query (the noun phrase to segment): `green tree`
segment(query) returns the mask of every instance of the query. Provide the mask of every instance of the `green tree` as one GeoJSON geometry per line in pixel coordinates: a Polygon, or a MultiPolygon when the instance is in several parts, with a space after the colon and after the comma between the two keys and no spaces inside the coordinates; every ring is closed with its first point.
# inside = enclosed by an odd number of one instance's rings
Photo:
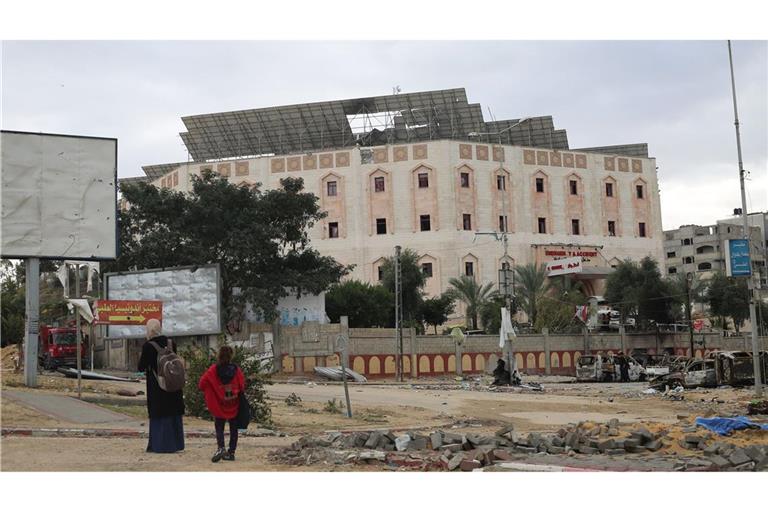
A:
{"type": "Polygon", "coordinates": [[[261,192],[258,185],[251,187],[237,186],[209,171],[204,171],[201,176],[194,176],[191,193],[176,192],[142,183],[121,185],[121,193],[129,204],[129,209],[120,212],[120,256],[116,262],[106,265],[105,271],[154,268],[218,263],[221,269],[223,309],[228,320],[243,318],[245,304],[250,303],[255,311],[269,321],[275,318],[277,300],[294,290],[297,294],[322,292],[349,272],[350,268],[340,264],[332,258],[321,255],[309,245],[308,230],[327,215],[320,210],[316,195],[303,191],[303,180],[299,178],[283,178],[279,189],[261,192]]]}
{"type": "MultiPolygon", "coordinates": [[[[479,315],[481,323],[485,332],[489,334],[499,334],[501,323],[501,308],[505,307],[505,299],[503,296],[496,294],[480,308],[479,315]]],[[[519,308],[517,301],[514,297],[510,302],[510,315],[513,316],[519,308]]]]}
{"type": "Polygon", "coordinates": [[[720,271],[709,280],[706,295],[706,301],[710,308],[710,313],[715,316],[731,318],[736,332],[738,333],[745,320],[749,317],[749,301],[747,284],[745,280],[736,278],[728,277],[720,271]]]}
{"type": "Polygon", "coordinates": [[[550,294],[540,299],[538,309],[536,321],[534,325],[535,330],[540,331],[546,327],[551,332],[565,332],[580,329],[583,324],[575,316],[575,306],[586,305],[586,298],[582,282],[566,276],[560,276],[551,280],[550,294]]]}
{"type": "Polygon", "coordinates": [[[700,279],[698,274],[692,273],[689,286],[686,282],[687,278],[685,273],[672,274],[666,278],[666,285],[670,295],[671,300],[671,316],[673,321],[680,322],[687,321],[686,312],[686,304],[688,300],[689,291],[691,300],[688,304],[692,311],[695,302],[705,302],[705,296],[706,282],[700,279]]]}
{"type": "MultiPolygon", "coordinates": [[[[416,321],[420,322],[421,304],[423,300],[423,289],[426,283],[426,277],[418,262],[419,256],[414,250],[406,248],[401,251],[400,262],[402,280],[401,285],[403,309],[403,317],[412,323],[416,321]]],[[[393,256],[385,258],[382,264],[382,285],[394,295],[395,289],[395,260],[393,256]]]]}
{"type": "Polygon", "coordinates": [[[657,323],[667,323],[671,320],[674,300],[674,291],[670,289],[667,282],[662,279],[657,263],[653,258],[645,257],[639,263],[628,260],[620,262],[614,272],[607,278],[605,300],[621,313],[621,320],[624,324],[628,316],[635,315],[639,325],[647,324],[651,320],[657,323]]]}
{"type": "Polygon", "coordinates": [[[3,259],[0,271],[2,272],[0,305],[1,331],[2,347],[12,343],[22,344],[24,338],[25,318],[25,294],[23,278],[23,264],[3,259]]]}
{"type": "Polygon", "coordinates": [[[525,312],[531,325],[535,325],[537,317],[537,310],[539,302],[545,297],[551,287],[547,277],[546,266],[543,264],[538,266],[534,263],[530,263],[525,265],[519,265],[515,267],[515,290],[521,306],[525,312]]]}
{"type": "Polygon", "coordinates": [[[326,306],[326,313],[332,322],[338,322],[340,317],[344,315],[348,316],[349,326],[354,328],[365,327],[391,327],[394,323],[394,301],[393,294],[382,285],[373,285],[355,280],[348,280],[330,287],[325,296],[326,306]]]}
{"type": "Polygon", "coordinates": [[[466,309],[465,314],[467,325],[473,330],[478,328],[478,319],[480,311],[485,304],[492,299],[495,294],[492,290],[494,283],[487,283],[483,285],[477,282],[472,276],[463,275],[457,278],[450,278],[449,283],[450,287],[447,293],[454,299],[463,303],[466,309]]]}
{"type": "Polygon", "coordinates": [[[434,327],[435,334],[437,334],[437,326],[447,322],[449,315],[453,313],[455,308],[455,302],[450,293],[444,293],[440,295],[423,301],[421,308],[421,315],[425,323],[434,327]]]}

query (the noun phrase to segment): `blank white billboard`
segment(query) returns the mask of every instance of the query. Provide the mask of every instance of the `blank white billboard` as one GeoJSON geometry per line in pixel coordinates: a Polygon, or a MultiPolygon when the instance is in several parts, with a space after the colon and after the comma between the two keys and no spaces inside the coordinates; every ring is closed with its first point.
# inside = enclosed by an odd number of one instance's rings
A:
{"type": "MultiPolygon", "coordinates": [[[[216,334],[221,332],[220,281],[218,264],[195,267],[183,267],[119,273],[109,273],[105,275],[105,295],[108,300],[158,300],[163,302],[163,318],[162,322],[163,334],[169,336],[183,336],[216,334]]],[[[133,326],[114,325],[108,326],[107,338],[128,338],[145,337],[146,331],[144,326],[133,326]]]]}
{"type": "Polygon", "coordinates": [[[7,131],[1,131],[0,136],[0,156],[2,231],[0,254],[7,258],[33,257],[84,260],[108,260],[117,258],[117,139],[7,131]]]}

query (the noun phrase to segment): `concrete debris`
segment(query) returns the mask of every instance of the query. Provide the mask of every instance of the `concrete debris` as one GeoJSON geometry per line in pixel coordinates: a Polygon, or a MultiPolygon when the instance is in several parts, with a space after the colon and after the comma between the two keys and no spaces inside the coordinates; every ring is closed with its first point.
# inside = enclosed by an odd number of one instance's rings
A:
{"type": "Polygon", "coordinates": [[[660,461],[668,467],[680,471],[765,471],[768,467],[768,446],[759,443],[734,445],[722,440],[713,441],[714,437],[706,433],[680,433],[686,423],[650,430],[639,424],[630,429],[622,429],[615,418],[605,423],[582,422],[561,428],[555,432],[530,432],[520,435],[510,423],[498,429],[491,436],[473,432],[464,433],[440,430],[424,433],[414,431],[396,432],[385,430],[346,433],[330,432],[323,436],[301,438],[289,447],[276,450],[270,454],[273,459],[290,465],[319,464],[382,464],[391,469],[431,471],[481,471],[505,462],[521,462],[532,457],[560,457],[566,460],[570,456],[582,461],[600,458],[626,460],[627,454],[632,454],[632,460],[641,465],[645,460],[649,464],[660,461]],[[698,452],[698,456],[676,452],[677,446],[698,452]]]}

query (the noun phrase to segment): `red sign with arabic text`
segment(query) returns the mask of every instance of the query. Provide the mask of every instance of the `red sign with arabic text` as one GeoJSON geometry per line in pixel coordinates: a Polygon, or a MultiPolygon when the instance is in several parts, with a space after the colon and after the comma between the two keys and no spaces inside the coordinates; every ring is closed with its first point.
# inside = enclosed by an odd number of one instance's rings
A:
{"type": "Polygon", "coordinates": [[[97,324],[112,325],[145,325],[147,321],[154,318],[162,322],[162,301],[143,301],[121,300],[100,300],[95,302],[95,321],[97,324]]]}

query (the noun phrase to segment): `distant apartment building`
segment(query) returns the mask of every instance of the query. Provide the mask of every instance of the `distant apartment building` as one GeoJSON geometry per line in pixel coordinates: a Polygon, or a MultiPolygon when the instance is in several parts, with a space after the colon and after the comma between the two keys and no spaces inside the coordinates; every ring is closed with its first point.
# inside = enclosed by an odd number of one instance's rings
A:
{"type": "Polygon", "coordinates": [[[381,279],[381,265],[397,245],[415,250],[427,279],[426,293],[432,297],[447,290],[449,278],[468,275],[483,282],[497,282],[499,268],[581,256],[584,270],[574,278],[583,280],[589,294],[601,294],[605,277],[620,260],[651,256],[663,262],[663,239],[655,158],[648,157],[646,144],[577,149],[569,149],[565,130],[555,129],[550,116],[491,122],[483,121],[481,105],[468,103],[463,88],[183,117],[188,132],[180,134],[190,154],[189,162],[145,166],[146,180],[157,186],[182,191],[191,191],[192,177],[208,169],[235,183],[250,186],[260,183],[262,190],[278,188],[283,177],[303,177],[306,190],[315,194],[328,216],[310,231],[311,243],[317,250],[355,268],[350,277],[374,283],[381,279]],[[505,257],[501,237],[507,231],[510,251],[505,257]]]}
{"type": "MultiPolygon", "coordinates": [[[[707,226],[686,225],[674,230],[664,231],[665,267],[667,274],[695,273],[706,279],[717,272],[725,272],[725,247],[728,239],[744,238],[744,230],[741,216],[727,219],[718,220],[716,224],[707,226]]],[[[751,249],[753,272],[759,274],[762,286],[766,287],[766,232],[765,228],[768,214],[761,212],[748,215],[750,229],[751,249]]]]}

